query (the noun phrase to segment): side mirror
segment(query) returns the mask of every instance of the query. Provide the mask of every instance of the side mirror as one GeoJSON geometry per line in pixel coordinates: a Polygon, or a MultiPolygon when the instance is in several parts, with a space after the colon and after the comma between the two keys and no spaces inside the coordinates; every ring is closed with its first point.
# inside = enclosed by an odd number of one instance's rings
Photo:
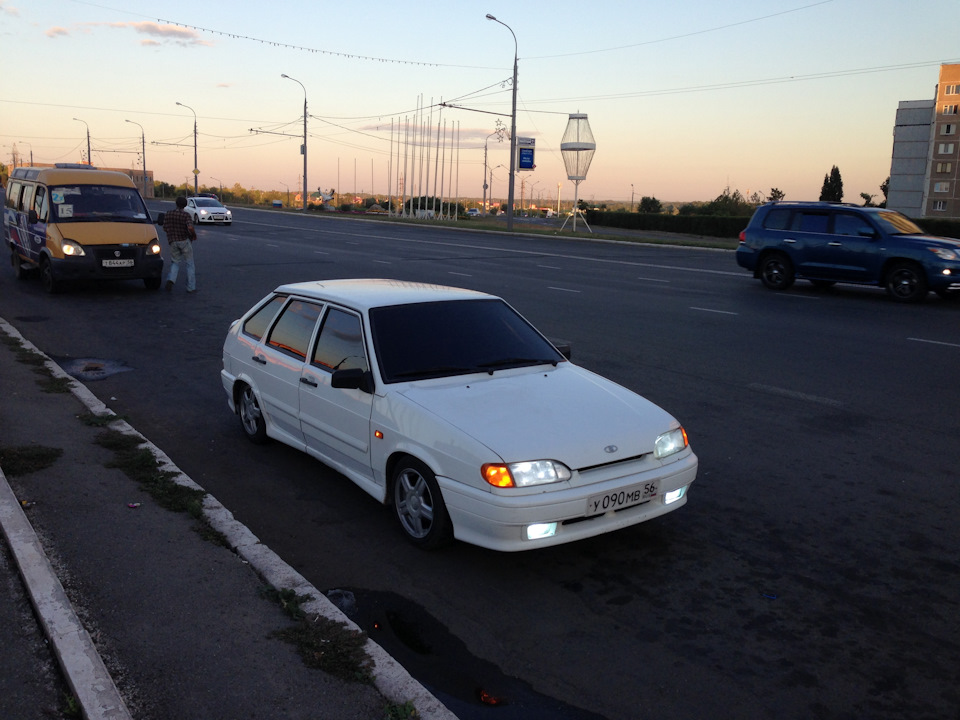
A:
{"type": "Polygon", "coordinates": [[[28,211],[28,224],[33,225],[39,223],[38,213],[32,209],[28,211]]]}
{"type": "Polygon", "coordinates": [[[334,371],[331,378],[331,387],[342,389],[357,389],[367,394],[373,394],[374,390],[374,386],[372,374],[368,371],[360,368],[347,369],[334,371]]]}
{"type": "Polygon", "coordinates": [[[161,213],[158,213],[155,220],[155,224],[162,226],[164,223],[165,213],[163,212],[159,212],[161,213]]]}

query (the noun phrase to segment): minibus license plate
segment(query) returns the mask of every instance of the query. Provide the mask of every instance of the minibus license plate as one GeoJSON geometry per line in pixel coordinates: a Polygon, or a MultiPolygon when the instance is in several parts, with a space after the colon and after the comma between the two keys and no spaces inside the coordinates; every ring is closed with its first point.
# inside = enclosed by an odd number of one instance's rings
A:
{"type": "Polygon", "coordinates": [[[588,516],[601,514],[609,511],[622,509],[645,502],[658,495],[658,484],[655,480],[588,498],[586,512],[588,516]]]}
{"type": "Polygon", "coordinates": [[[128,259],[106,259],[102,260],[102,266],[105,267],[115,268],[126,267],[134,267],[134,259],[130,258],[128,259]]]}

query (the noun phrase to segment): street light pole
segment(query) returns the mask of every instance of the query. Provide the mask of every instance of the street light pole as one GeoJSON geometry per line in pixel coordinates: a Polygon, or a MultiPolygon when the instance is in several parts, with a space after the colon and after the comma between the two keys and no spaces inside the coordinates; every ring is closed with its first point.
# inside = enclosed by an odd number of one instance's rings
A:
{"type": "Polygon", "coordinates": [[[285,74],[281,74],[281,78],[289,79],[300,84],[303,89],[304,93],[303,122],[303,144],[302,148],[303,160],[303,210],[306,211],[308,206],[307,164],[307,96],[305,87],[302,82],[285,74]]]}
{"type": "MultiPolygon", "coordinates": [[[[483,214],[488,215],[487,206],[487,193],[488,185],[487,181],[488,155],[488,143],[489,137],[500,134],[497,131],[487,136],[485,140],[484,151],[483,198],[483,214]]],[[[492,193],[491,195],[491,201],[492,199],[492,193]]]]}
{"type": "Polygon", "coordinates": [[[142,161],[143,183],[143,194],[145,198],[148,195],[147,184],[147,176],[145,162],[145,134],[143,126],[135,122],[136,121],[125,120],[126,123],[137,124],[141,128],[142,136],[142,161]]]}
{"type": "Polygon", "coordinates": [[[198,174],[199,176],[197,153],[197,116],[195,111],[191,107],[187,106],[180,102],[176,102],[176,105],[184,107],[190,110],[194,115],[195,122],[194,123],[194,165],[193,172],[195,180],[195,195],[198,195],[198,174]]]}
{"type": "Polygon", "coordinates": [[[92,166],[92,161],[90,139],[90,133],[88,124],[85,121],[78,118],[73,118],[73,120],[78,121],[84,123],[86,130],[87,152],[87,163],[92,166]]]}
{"type": "Polygon", "coordinates": [[[510,163],[507,216],[507,230],[511,231],[513,227],[515,187],[515,175],[517,142],[516,133],[516,117],[518,70],[518,46],[516,36],[511,28],[491,14],[487,14],[486,18],[504,26],[511,32],[515,42],[515,51],[513,67],[511,126],[510,139],[510,163]]]}

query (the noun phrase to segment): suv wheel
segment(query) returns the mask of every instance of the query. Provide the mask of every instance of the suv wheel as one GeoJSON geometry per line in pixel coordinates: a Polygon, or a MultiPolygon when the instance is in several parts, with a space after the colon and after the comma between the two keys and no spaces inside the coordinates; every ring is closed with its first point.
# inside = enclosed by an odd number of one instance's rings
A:
{"type": "Polygon", "coordinates": [[[794,284],[795,276],[792,262],[786,254],[779,252],[774,252],[765,256],[759,265],[759,276],[765,287],[774,290],[786,290],[794,284]]]}
{"type": "Polygon", "coordinates": [[[886,278],[885,287],[890,296],[898,302],[918,302],[924,299],[928,290],[926,279],[923,270],[914,263],[901,262],[892,266],[888,272],[886,278]]]}

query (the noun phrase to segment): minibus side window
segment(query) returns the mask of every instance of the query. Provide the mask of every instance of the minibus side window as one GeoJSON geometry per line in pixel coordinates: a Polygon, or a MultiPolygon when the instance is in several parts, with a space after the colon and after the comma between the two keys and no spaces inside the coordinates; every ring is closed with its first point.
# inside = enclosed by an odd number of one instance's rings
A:
{"type": "Polygon", "coordinates": [[[19,183],[11,181],[8,185],[6,199],[6,206],[16,210],[21,190],[21,186],[19,183]]]}
{"type": "Polygon", "coordinates": [[[48,197],[45,186],[38,186],[34,200],[34,210],[36,211],[38,218],[38,222],[46,223],[48,216],[48,197]]]}
{"type": "Polygon", "coordinates": [[[21,212],[27,212],[30,207],[31,201],[32,199],[34,186],[28,184],[23,186],[18,205],[16,209],[21,212]]]}

